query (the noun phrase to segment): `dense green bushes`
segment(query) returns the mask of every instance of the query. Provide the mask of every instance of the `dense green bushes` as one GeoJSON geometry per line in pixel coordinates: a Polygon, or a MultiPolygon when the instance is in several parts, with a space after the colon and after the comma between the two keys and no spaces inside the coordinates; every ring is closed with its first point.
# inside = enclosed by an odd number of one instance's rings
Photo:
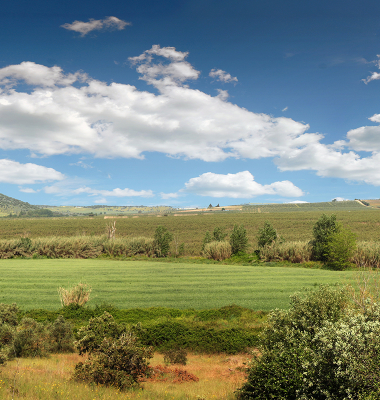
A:
{"type": "Polygon", "coordinates": [[[88,354],[88,359],[83,362],[79,362],[75,367],[73,378],[80,381],[102,384],[109,386],[113,386],[123,390],[132,386],[138,385],[139,379],[145,376],[148,370],[148,361],[153,355],[153,348],[143,346],[134,332],[127,330],[116,323],[111,315],[105,312],[102,316],[90,320],[88,325],[80,329],[77,334],[78,340],[74,343],[80,354],[88,354]]]}
{"type": "Polygon", "coordinates": [[[71,325],[60,315],[53,323],[43,324],[31,318],[25,317],[18,321],[19,308],[14,304],[12,305],[0,304],[0,364],[4,363],[9,359],[16,357],[28,357],[45,356],[50,353],[55,352],[69,352],[74,350],[73,345],[73,333],[71,325]]]}
{"type": "Polygon", "coordinates": [[[270,325],[265,331],[260,356],[256,355],[250,367],[247,383],[238,391],[238,399],[277,399],[281,400],[314,399],[352,399],[377,398],[380,391],[380,306],[369,301],[363,313],[351,307],[345,290],[323,286],[318,291],[302,296],[298,294],[293,296],[291,309],[287,311],[274,310],[269,319],[270,325]]]}

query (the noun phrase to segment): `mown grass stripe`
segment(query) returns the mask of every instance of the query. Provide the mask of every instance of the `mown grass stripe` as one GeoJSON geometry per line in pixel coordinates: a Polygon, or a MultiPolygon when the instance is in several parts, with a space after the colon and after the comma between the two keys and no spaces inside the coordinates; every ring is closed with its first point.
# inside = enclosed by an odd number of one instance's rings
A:
{"type": "Polygon", "coordinates": [[[289,295],[305,287],[312,288],[322,283],[334,284],[347,282],[354,272],[348,271],[339,272],[324,270],[283,267],[190,264],[182,263],[173,264],[156,262],[134,261],[111,262],[107,260],[80,260],[76,259],[40,260],[0,260],[0,302],[10,303],[15,302],[24,309],[41,308],[52,310],[59,308],[60,304],[57,292],[59,286],[65,287],[81,282],[89,283],[93,288],[91,304],[111,303],[120,308],[170,307],[183,309],[190,308],[200,309],[215,308],[233,304],[257,310],[267,311],[274,308],[287,308],[289,304],[289,295]]]}

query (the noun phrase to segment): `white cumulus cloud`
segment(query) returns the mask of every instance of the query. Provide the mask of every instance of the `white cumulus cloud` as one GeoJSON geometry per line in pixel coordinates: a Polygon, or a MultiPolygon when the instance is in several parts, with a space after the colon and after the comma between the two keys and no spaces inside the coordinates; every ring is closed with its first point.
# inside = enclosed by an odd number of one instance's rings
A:
{"type": "Polygon", "coordinates": [[[203,196],[218,197],[243,198],[250,198],[261,195],[278,195],[286,197],[298,197],[304,194],[302,190],[289,181],[274,182],[274,183],[267,185],[260,184],[254,180],[254,176],[248,171],[244,171],[233,174],[217,174],[209,172],[203,174],[198,177],[192,178],[185,184],[185,188],[182,191],[203,196]]]}
{"type": "Polygon", "coordinates": [[[111,16],[101,20],[90,19],[89,22],[85,22],[76,20],[72,23],[66,23],[60,26],[68,30],[71,30],[80,33],[82,37],[90,32],[95,30],[110,29],[123,30],[127,25],[131,25],[131,23],[122,20],[113,16],[111,16]]]}
{"type": "MultiPolygon", "coordinates": [[[[130,85],[113,82],[109,84],[89,77],[84,73],[65,74],[60,67],[48,67],[30,62],[0,68],[0,149],[6,150],[27,149],[35,156],[50,156],[60,154],[76,154],[107,158],[118,157],[142,159],[147,152],[160,152],[172,157],[217,162],[230,158],[257,159],[267,157],[274,158],[280,170],[314,170],[320,176],[335,177],[380,185],[380,126],[355,128],[349,131],[346,140],[341,140],[328,145],[322,143],[323,135],[316,133],[308,133],[309,125],[284,117],[276,118],[270,115],[251,112],[228,101],[228,92],[219,89],[217,97],[189,87],[189,82],[198,78],[200,74],[187,60],[188,53],[179,51],[172,47],[162,47],[155,45],[138,56],[129,59],[142,79],[156,88],[157,92],[141,91],[130,85]],[[32,87],[25,92],[18,83],[26,83],[32,87]],[[359,156],[358,151],[367,151],[369,156],[359,156]]],[[[380,123],[380,116],[377,114],[370,118],[372,122],[380,123]]]]}
{"type": "Polygon", "coordinates": [[[47,182],[52,181],[57,181],[65,179],[65,176],[61,173],[53,169],[31,163],[22,164],[18,162],[6,159],[0,159],[0,182],[7,183],[22,185],[27,184],[34,184],[47,182]]]}
{"type": "Polygon", "coordinates": [[[226,83],[233,82],[238,82],[238,80],[236,77],[232,77],[231,74],[227,73],[227,72],[220,69],[212,69],[209,74],[209,76],[214,78],[219,81],[226,83]]]}

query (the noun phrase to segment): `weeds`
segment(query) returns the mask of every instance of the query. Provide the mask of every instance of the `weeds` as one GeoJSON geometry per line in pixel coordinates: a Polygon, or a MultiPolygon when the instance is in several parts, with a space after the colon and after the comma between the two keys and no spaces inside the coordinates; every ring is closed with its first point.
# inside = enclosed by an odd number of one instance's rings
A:
{"type": "Polygon", "coordinates": [[[92,288],[88,284],[84,283],[80,283],[68,289],[61,287],[58,288],[58,292],[60,299],[62,307],[71,305],[72,304],[83,306],[89,301],[92,288]]]}

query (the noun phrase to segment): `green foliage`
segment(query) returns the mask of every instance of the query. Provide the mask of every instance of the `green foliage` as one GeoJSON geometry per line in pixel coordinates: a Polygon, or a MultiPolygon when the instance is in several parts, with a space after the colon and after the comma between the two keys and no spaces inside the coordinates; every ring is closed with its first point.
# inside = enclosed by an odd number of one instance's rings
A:
{"type": "Polygon", "coordinates": [[[227,236],[227,233],[225,233],[223,228],[219,227],[215,227],[213,233],[213,241],[220,241],[218,242],[224,241],[226,236],[227,236]]]}
{"type": "Polygon", "coordinates": [[[154,236],[154,242],[156,255],[159,257],[164,257],[168,255],[170,248],[170,243],[173,239],[173,235],[169,232],[168,231],[166,227],[160,225],[156,229],[154,236]]]}
{"type": "Polygon", "coordinates": [[[187,361],[187,353],[185,349],[177,347],[173,347],[175,348],[168,349],[163,352],[164,358],[164,362],[167,364],[177,364],[186,365],[187,361]]]}
{"type": "Polygon", "coordinates": [[[255,356],[249,368],[248,380],[238,392],[238,399],[334,399],[338,400],[368,398],[379,392],[380,362],[380,306],[375,303],[368,302],[366,310],[361,314],[348,307],[348,301],[345,289],[321,286],[318,291],[309,293],[303,296],[298,294],[292,297],[292,308],[287,311],[274,311],[269,318],[270,325],[265,331],[260,355],[255,356]]]}
{"type": "Polygon", "coordinates": [[[212,242],[212,237],[209,231],[206,231],[204,239],[203,239],[201,251],[204,252],[204,250],[206,245],[212,242]]]}
{"type": "Polygon", "coordinates": [[[172,321],[160,323],[151,326],[146,326],[140,335],[141,342],[146,345],[153,346],[159,351],[163,351],[177,347],[185,349],[195,352],[212,353],[222,353],[235,354],[241,352],[258,345],[259,339],[259,330],[238,328],[218,329],[212,327],[192,325],[186,325],[183,323],[172,321]]]}
{"type": "Polygon", "coordinates": [[[98,350],[104,338],[119,338],[124,329],[120,325],[116,323],[112,315],[105,311],[100,317],[91,318],[87,326],[82,327],[77,333],[78,340],[73,343],[79,352],[80,355],[87,353],[91,354],[92,353],[98,350]]]}
{"type": "Polygon", "coordinates": [[[96,349],[84,363],[80,362],[75,367],[73,378],[80,381],[112,386],[122,390],[138,385],[141,378],[145,377],[148,371],[148,361],[153,355],[152,348],[142,346],[135,335],[128,331],[117,338],[105,337],[96,349]]]}
{"type": "Polygon", "coordinates": [[[331,235],[339,230],[339,226],[336,221],[336,217],[335,213],[330,216],[323,214],[314,225],[313,230],[313,235],[314,239],[311,241],[312,249],[312,255],[314,260],[319,261],[327,261],[328,248],[328,244],[330,240],[331,235]]]}
{"type": "Polygon", "coordinates": [[[247,249],[248,245],[248,241],[247,232],[243,225],[239,226],[235,224],[233,228],[232,232],[230,236],[230,242],[231,246],[232,254],[244,253],[247,249]]]}
{"type": "Polygon", "coordinates": [[[61,314],[53,323],[49,325],[47,329],[52,340],[51,345],[50,352],[73,352],[74,348],[73,344],[74,340],[73,332],[71,324],[67,321],[65,319],[61,314]]]}
{"type": "Polygon", "coordinates": [[[0,303],[0,325],[5,324],[7,324],[11,326],[15,326],[18,324],[18,320],[17,315],[19,311],[18,305],[14,303],[10,305],[2,303],[0,303]]]}
{"type": "Polygon", "coordinates": [[[213,241],[205,245],[204,250],[203,252],[205,257],[208,258],[215,260],[221,261],[231,257],[232,253],[232,248],[230,243],[226,241],[213,241]]]}
{"type": "Polygon", "coordinates": [[[277,232],[273,226],[267,221],[265,221],[263,228],[259,229],[257,238],[258,242],[258,247],[261,248],[272,244],[277,238],[277,232]]]}
{"type": "Polygon", "coordinates": [[[350,230],[340,227],[335,232],[331,234],[325,248],[326,252],[324,256],[326,260],[325,265],[330,268],[336,270],[344,270],[352,265],[351,260],[355,252],[356,246],[356,239],[354,234],[350,230]]]}

